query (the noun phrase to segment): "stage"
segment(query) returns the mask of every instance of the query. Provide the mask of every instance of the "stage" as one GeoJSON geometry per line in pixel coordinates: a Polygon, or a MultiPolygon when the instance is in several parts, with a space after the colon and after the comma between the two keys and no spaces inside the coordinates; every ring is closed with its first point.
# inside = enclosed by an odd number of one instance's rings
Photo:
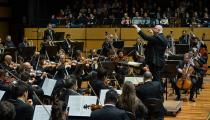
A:
{"type": "MultiPolygon", "coordinates": [[[[208,114],[209,116],[210,108],[210,75],[207,75],[204,79],[204,90],[203,88],[201,92],[200,90],[200,95],[199,93],[196,99],[195,97],[196,102],[183,102],[183,104],[181,110],[176,116],[176,117],[169,116],[165,116],[165,120],[207,120],[208,114]]],[[[169,97],[168,95],[168,100],[172,100],[175,99],[176,96],[174,95],[170,95],[169,97]]],[[[170,90],[167,92],[171,93],[172,91],[170,90]]]]}

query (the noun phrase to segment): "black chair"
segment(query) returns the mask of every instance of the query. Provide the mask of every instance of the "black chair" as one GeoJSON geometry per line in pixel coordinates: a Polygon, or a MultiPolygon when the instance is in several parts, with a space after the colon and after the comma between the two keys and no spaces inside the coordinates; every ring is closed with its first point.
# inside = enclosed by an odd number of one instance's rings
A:
{"type": "Polygon", "coordinates": [[[153,98],[149,98],[143,101],[144,105],[148,108],[148,120],[155,120],[159,119],[160,115],[159,117],[162,107],[163,109],[163,101],[161,99],[153,98]]]}

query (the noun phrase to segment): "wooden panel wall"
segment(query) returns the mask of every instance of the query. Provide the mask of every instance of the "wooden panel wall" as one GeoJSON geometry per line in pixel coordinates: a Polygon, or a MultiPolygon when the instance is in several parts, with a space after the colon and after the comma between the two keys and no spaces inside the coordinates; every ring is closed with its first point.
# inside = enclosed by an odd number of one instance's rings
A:
{"type": "MultiPolygon", "coordinates": [[[[96,48],[101,48],[103,41],[104,41],[105,33],[106,32],[114,34],[116,30],[116,32],[119,37],[120,38],[125,41],[125,47],[129,47],[133,45],[135,42],[135,40],[138,36],[134,28],[55,28],[54,30],[57,32],[65,32],[65,34],[71,34],[72,39],[85,42],[84,49],[85,51],[89,51],[91,49],[96,48]]],[[[40,44],[42,41],[43,40],[38,40],[36,39],[41,39],[43,38],[44,30],[46,30],[46,28],[25,28],[25,36],[28,37],[29,40],[33,41],[34,45],[38,46],[38,51],[40,48],[40,44]]],[[[205,43],[207,44],[209,50],[207,51],[210,51],[210,28],[194,28],[193,31],[194,34],[201,38],[202,34],[205,33],[206,35],[206,39],[205,43]]],[[[169,31],[173,31],[173,36],[175,40],[179,39],[179,38],[181,35],[183,30],[187,30],[189,32],[192,30],[189,28],[164,28],[164,34],[167,35],[171,32],[169,31]]],[[[143,28],[143,32],[144,30],[147,34],[148,28],[143,28]]],[[[210,65],[210,59],[208,61],[208,65],[210,65]]],[[[209,57],[210,58],[210,54],[209,57]]]]}

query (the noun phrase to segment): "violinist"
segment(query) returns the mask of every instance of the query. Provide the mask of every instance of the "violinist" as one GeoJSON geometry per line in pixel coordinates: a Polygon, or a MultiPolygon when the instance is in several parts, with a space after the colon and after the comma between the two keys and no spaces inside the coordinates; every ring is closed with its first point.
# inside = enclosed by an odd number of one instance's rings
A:
{"type": "Polygon", "coordinates": [[[80,95],[77,91],[78,88],[77,81],[76,77],[71,75],[69,78],[65,79],[64,78],[64,82],[63,86],[55,90],[56,92],[53,93],[57,94],[53,96],[58,97],[59,100],[64,101],[67,105],[68,103],[69,95],[80,95]]]}
{"type": "Polygon", "coordinates": [[[6,72],[2,69],[0,69],[0,90],[5,91],[6,92],[2,99],[3,100],[9,99],[11,97],[10,92],[11,94],[11,87],[7,85],[7,83],[6,72]]]}
{"type": "Polygon", "coordinates": [[[19,64],[15,64],[12,60],[12,56],[10,55],[6,55],[4,58],[4,60],[2,64],[1,65],[2,69],[5,69],[11,72],[12,73],[17,75],[17,71],[16,70],[18,66],[19,68],[19,64]]]}
{"type": "MultiPolygon", "coordinates": [[[[190,96],[189,101],[195,102],[195,100],[193,99],[196,88],[196,84],[197,80],[194,74],[194,70],[193,66],[194,64],[189,53],[185,53],[187,54],[184,54],[184,60],[179,62],[179,63],[176,68],[177,68],[178,74],[177,79],[178,81],[180,77],[181,78],[183,75],[187,74],[185,75],[188,76],[190,78],[192,85],[192,87],[190,89],[190,96]],[[188,64],[191,68],[192,66],[193,71],[192,69],[193,73],[191,74],[184,72],[187,71],[183,69],[186,69],[188,67],[189,69],[188,64]]],[[[176,95],[177,95],[176,100],[181,100],[181,97],[180,90],[177,85],[174,85],[175,89],[174,87],[175,91],[176,95]]],[[[190,71],[190,69],[187,70],[190,71]]]]}
{"type": "Polygon", "coordinates": [[[133,56],[133,60],[136,62],[143,62],[145,58],[144,53],[144,45],[145,47],[144,42],[141,38],[137,38],[136,41],[135,45],[134,43],[135,55],[133,56]]]}
{"type": "Polygon", "coordinates": [[[98,64],[99,56],[96,51],[96,49],[91,49],[90,52],[91,54],[89,56],[90,60],[91,58],[92,64],[91,66],[93,70],[96,70],[98,68],[98,64]]]}
{"type": "Polygon", "coordinates": [[[126,111],[119,109],[116,107],[116,104],[118,100],[118,93],[114,90],[110,89],[112,90],[110,90],[106,93],[104,107],[100,109],[93,111],[92,110],[91,116],[91,120],[130,120],[129,116],[128,118],[128,113],[126,113],[126,111]]]}
{"type": "Polygon", "coordinates": [[[70,56],[71,51],[70,51],[72,48],[72,43],[76,41],[71,40],[71,36],[72,35],[68,34],[66,35],[66,39],[64,39],[64,42],[62,43],[62,47],[64,50],[66,54],[67,52],[70,56]]]}
{"type": "Polygon", "coordinates": [[[90,51],[90,55],[87,57],[93,60],[97,60],[98,59],[98,55],[96,51],[96,49],[91,49],[90,51]]]}
{"type": "Polygon", "coordinates": [[[78,62],[82,63],[86,60],[85,59],[82,55],[82,51],[80,50],[76,50],[75,60],[78,62]]]}
{"type": "Polygon", "coordinates": [[[60,82],[62,82],[62,81],[66,76],[70,75],[70,71],[71,65],[67,64],[66,63],[66,57],[63,53],[61,56],[60,54],[59,61],[58,65],[56,67],[55,79],[60,82]]]}
{"type": "Polygon", "coordinates": [[[118,64],[116,70],[117,76],[116,77],[119,82],[120,86],[124,83],[124,79],[127,74],[128,76],[128,66],[126,65],[124,65],[120,62],[128,62],[128,58],[126,56],[125,57],[123,52],[124,51],[120,50],[118,52],[118,59],[117,60],[118,64]]]}
{"type": "Polygon", "coordinates": [[[106,70],[104,69],[98,69],[97,74],[97,79],[94,80],[90,82],[91,87],[92,85],[93,90],[91,94],[94,95],[94,91],[98,97],[100,92],[101,90],[102,89],[108,89],[109,87],[108,86],[108,82],[106,78],[108,74],[106,70]]]}
{"type": "Polygon", "coordinates": [[[114,41],[113,36],[112,34],[108,35],[106,41],[105,40],[102,46],[102,55],[107,56],[110,49],[114,49],[113,43],[114,41]]]}

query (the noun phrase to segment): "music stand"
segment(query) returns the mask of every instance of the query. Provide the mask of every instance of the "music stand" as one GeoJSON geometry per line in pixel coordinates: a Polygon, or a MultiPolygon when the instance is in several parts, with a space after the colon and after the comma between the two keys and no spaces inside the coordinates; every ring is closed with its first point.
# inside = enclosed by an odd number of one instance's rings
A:
{"type": "Polygon", "coordinates": [[[124,46],[124,41],[114,41],[113,44],[114,47],[120,49],[122,49],[124,46]]]}
{"type": "Polygon", "coordinates": [[[23,58],[27,58],[28,59],[29,58],[30,59],[33,55],[36,50],[36,47],[34,46],[30,47],[24,47],[18,48],[18,50],[20,54],[23,58]]]}
{"type": "Polygon", "coordinates": [[[170,55],[172,56],[168,56],[168,60],[183,60],[184,59],[184,55],[170,55]]]}
{"type": "Polygon", "coordinates": [[[135,54],[135,50],[134,47],[124,47],[123,50],[125,55],[129,56],[133,56],[135,54]]]}
{"type": "Polygon", "coordinates": [[[54,39],[54,40],[59,41],[60,41],[64,40],[64,36],[65,32],[55,32],[54,39]]]}
{"type": "Polygon", "coordinates": [[[56,46],[45,46],[45,50],[47,53],[49,57],[53,57],[57,55],[58,47],[56,46]]]}
{"type": "Polygon", "coordinates": [[[71,42],[71,43],[73,46],[75,51],[78,50],[84,51],[83,50],[84,46],[84,42],[71,42]]]}
{"type": "Polygon", "coordinates": [[[114,70],[115,70],[118,63],[117,62],[109,61],[101,61],[100,64],[102,65],[99,65],[99,68],[103,68],[103,69],[107,70],[108,74],[112,74],[114,70]]]}
{"type": "Polygon", "coordinates": [[[116,81],[119,87],[120,87],[120,85],[117,79],[116,79],[114,71],[115,71],[118,64],[118,62],[108,61],[103,61],[98,64],[100,64],[102,65],[98,65],[100,66],[98,67],[106,70],[108,74],[107,79],[109,77],[114,78],[112,80],[116,81]]]}
{"type": "Polygon", "coordinates": [[[165,86],[166,92],[166,101],[167,99],[167,87],[168,89],[167,83],[169,79],[170,81],[170,78],[173,78],[177,76],[177,71],[176,67],[179,62],[179,60],[170,60],[166,61],[166,64],[165,64],[161,73],[161,78],[166,78],[165,86]]]}
{"type": "Polygon", "coordinates": [[[176,55],[177,54],[184,54],[188,52],[189,52],[189,50],[190,46],[187,44],[175,44],[176,55]]]}
{"type": "Polygon", "coordinates": [[[16,58],[16,54],[17,48],[13,47],[15,48],[6,48],[4,51],[4,55],[11,55],[14,61],[16,58]]]}

